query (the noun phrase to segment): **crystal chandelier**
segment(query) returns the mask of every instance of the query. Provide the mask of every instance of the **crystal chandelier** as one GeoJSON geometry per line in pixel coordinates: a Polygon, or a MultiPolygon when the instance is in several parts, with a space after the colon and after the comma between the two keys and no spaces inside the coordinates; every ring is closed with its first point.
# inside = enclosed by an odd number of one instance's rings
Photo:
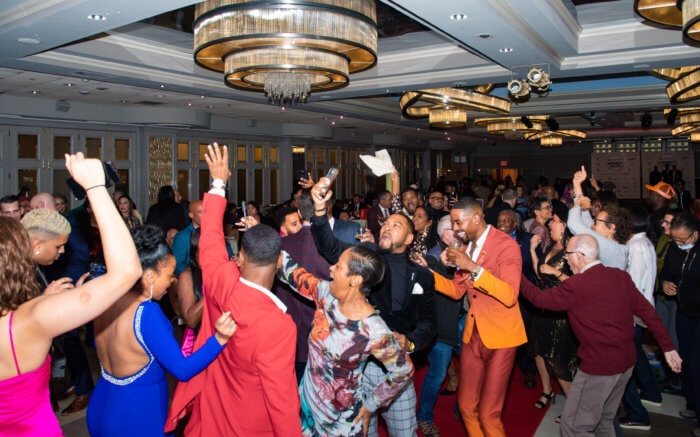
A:
{"type": "Polygon", "coordinates": [[[369,69],[377,63],[377,46],[376,6],[374,0],[208,0],[196,6],[194,29],[194,62],[204,68],[224,73],[226,84],[237,89],[265,92],[271,103],[304,102],[311,92],[337,89],[348,84],[349,74],[369,69]]]}
{"type": "Polygon", "coordinates": [[[280,72],[266,72],[264,75],[264,89],[269,103],[297,103],[305,101],[311,89],[310,77],[309,73],[280,72]]]}

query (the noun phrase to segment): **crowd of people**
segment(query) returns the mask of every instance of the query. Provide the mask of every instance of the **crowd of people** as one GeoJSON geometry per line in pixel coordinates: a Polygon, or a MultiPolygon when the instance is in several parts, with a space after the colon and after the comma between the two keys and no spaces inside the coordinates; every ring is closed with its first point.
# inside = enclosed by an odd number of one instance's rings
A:
{"type": "Polygon", "coordinates": [[[399,173],[392,173],[388,191],[370,191],[346,201],[333,199],[331,180],[303,178],[288,201],[269,209],[247,201],[245,213],[225,200],[230,174],[227,148],[212,144],[205,157],[213,183],[205,198],[185,203],[171,185],[162,187],[144,219],[123,188],[108,192],[101,162],[78,155],[66,156],[66,168],[88,195],[83,205],[70,211],[66,197],[43,192],[26,199],[11,195],[0,200],[0,436],[62,435],[56,416],[57,400],[75,398],[60,414],[68,415],[87,409],[87,428],[92,436],[142,435],[377,436],[380,415],[390,436],[441,435],[433,413],[440,393],[458,393],[454,411],[469,436],[506,436],[501,416],[512,371],[522,371],[526,387],[534,389],[539,378],[543,393],[531,408],[544,409],[555,399],[554,378],[567,400],[559,420],[561,435],[614,435],[622,428],[648,430],[652,426],[645,405],[661,405],[661,392],[682,393],[687,403],[680,416],[697,421],[700,410],[700,271],[697,257],[700,223],[677,172],[651,174],[645,204],[620,204],[612,184],[595,181],[582,166],[570,179],[539,179],[531,191],[522,177],[494,181],[489,177],[446,181],[424,190],[417,183],[401,189],[399,173]],[[67,389],[57,392],[51,382],[51,362],[63,354],[70,377],[67,389]],[[649,330],[665,360],[656,376],[641,341],[649,330]],[[84,347],[95,347],[102,376],[94,383],[84,347]],[[166,372],[179,381],[170,401],[166,372]],[[427,370],[418,374],[413,364],[427,362],[427,370]]]}

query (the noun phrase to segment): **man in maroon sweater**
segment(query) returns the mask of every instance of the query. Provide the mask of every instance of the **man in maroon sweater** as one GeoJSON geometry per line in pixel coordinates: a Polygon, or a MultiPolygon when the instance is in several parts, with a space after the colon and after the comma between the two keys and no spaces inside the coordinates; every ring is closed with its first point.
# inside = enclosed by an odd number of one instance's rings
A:
{"type": "Polygon", "coordinates": [[[636,361],[636,353],[634,343],[634,315],[641,318],[657,340],[671,369],[675,372],[680,372],[681,360],[671,340],[655,310],[636,288],[628,273],[618,269],[603,266],[598,258],[599,252],[597,241],[589,235],[579,235],[570,239],[566,251],[566,258],[574,274],[557,287],[543,291],[522,277],[520,292],[537,307],[554,311],[567,311],[571,327],[580,343],[578,355],[581,360],[578,371],[571,386],[561,419],[561,436],[586,435],[614,435],[613,420],[636,361]]]}

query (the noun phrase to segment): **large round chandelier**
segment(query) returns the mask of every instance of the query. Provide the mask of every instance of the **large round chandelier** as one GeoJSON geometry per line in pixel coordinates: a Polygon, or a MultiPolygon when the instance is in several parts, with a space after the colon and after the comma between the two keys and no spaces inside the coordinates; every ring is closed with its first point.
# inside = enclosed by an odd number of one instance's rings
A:
{"type": "Polygon", "coordinates": [[[634,7],[635,12],[643,18],[656,23],[668,26],[672,26],[682,29],[686,41],[690,41],[695,45],[700,42],[700,0],[635,0],[634,7]]]}
{"type": "Polygon", "coordinates": [[[564,139],[565,140],[585,139],[587,135],[585,132],[574,130],[550,130],[532,134],[527,137],[527,140],[532,141],[539,140],[542,147],[549,148],[562,147],[564,139]]]}
{"type": "Polygon", "coordinates": [[[659,69],[648,71],[652,75],[671,82],[666,88],[666,92],[672,104],[682,103],[694,100],[700,98],[700,65],[686,67],[659,69]]]}
{"type": "Polygon", "coordinates": [[[498,135],[503,135],[507,140],[514,141],[523,140],[529,135],[538,133],[542,131],[548,117],[545,115],[534,115],[526,117],[507,117],[481,118],[475,120],[475,125],[486,127],[487,134],[498,135]]]}
{"type": "Polygon", "coordinates": [[[238,89],[265,92],[270,102],[304,102],[311,92],[337,89],[348,84],[350,74],[373,67],[377,59],[376,7],[374,0],[208,0],[196,6],[194,29],[194,62],[205,68],[224,73],[226,84],[238,89]]]}
{"type": "MultiPolygon", "coordinates": [[[[689,136],[692,142],[696,142],[700,141],[700,107],[689,107],[685,108],[676,108],[677,113],[680,125],[671,130],[673,136],[689,136]]],[[[670,109],[665,109],[663,114],[668,115],[672,110],[670,109]]]]}
{"type": "Polygon", "coordinates": [[[399,102],[403,116],[407,118],[429,118],[430,127],[434,129],[444,129],[465,128],[467,123],[467,110],[503,114],[507,114],[510,109],[510,102],[504,99],[489,95],[493,85],[489,84],[475,87],[471,89],[443,88],[429,89],[404,93],[399,102]]]}

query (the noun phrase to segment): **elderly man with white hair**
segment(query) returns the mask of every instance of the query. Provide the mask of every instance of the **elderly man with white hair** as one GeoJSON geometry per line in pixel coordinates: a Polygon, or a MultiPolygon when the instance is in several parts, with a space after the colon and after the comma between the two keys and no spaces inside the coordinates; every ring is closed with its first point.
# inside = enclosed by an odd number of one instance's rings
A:
{"type": "Polygon", "coordinates": [[[604,266],[599,259],[599,247],[595,238],[584,234],[571,238],[566,249],[566,258],[574,274],[557,287],[543,291],[522,277],[520,292],[537,307],[553,311],[567,311],[572,329],[581,344],[577,352],[581,362],[570,389],[561,419],[561,432],[562,436],[585,435],[614,435],[613,421],[625,389],[636,362],[634,316],[639,317],[648,326],[664,352],[666,360],[674,373],[681,370],[681,360],[668,334],[653,307],[636,288],[628,273],[618,269],[604,266]]]}
{"type": "MultiPolygon", "coordinates": [[[[455,300],[440,293],[436,293],[435,297],[436,313],[440,315],[437,319],[437,326],[438,330],[437,341],[428,354],[429,366],[422,385],[418,407],[417,418],[419,427],[424,436],[440,436],[439,431],[433,420],[434,416],[433,412],[442,382],[445,378],[448,366],[452,359],[453,351],[459,354],[461,344],[460,340],[464,326],[466,312],[462,305],[462,300],[455,300]]],[[[451,281],[455,268],[447,268],[439,261],[441,252],[452,243],[454,236],[450,215],[446,215],[439,220],[437,227],[437,232],[440,238],[437,245],[430,249],[424,258],[416,260],[432,270],[436,276],[441,275],[451,281]]]]}

